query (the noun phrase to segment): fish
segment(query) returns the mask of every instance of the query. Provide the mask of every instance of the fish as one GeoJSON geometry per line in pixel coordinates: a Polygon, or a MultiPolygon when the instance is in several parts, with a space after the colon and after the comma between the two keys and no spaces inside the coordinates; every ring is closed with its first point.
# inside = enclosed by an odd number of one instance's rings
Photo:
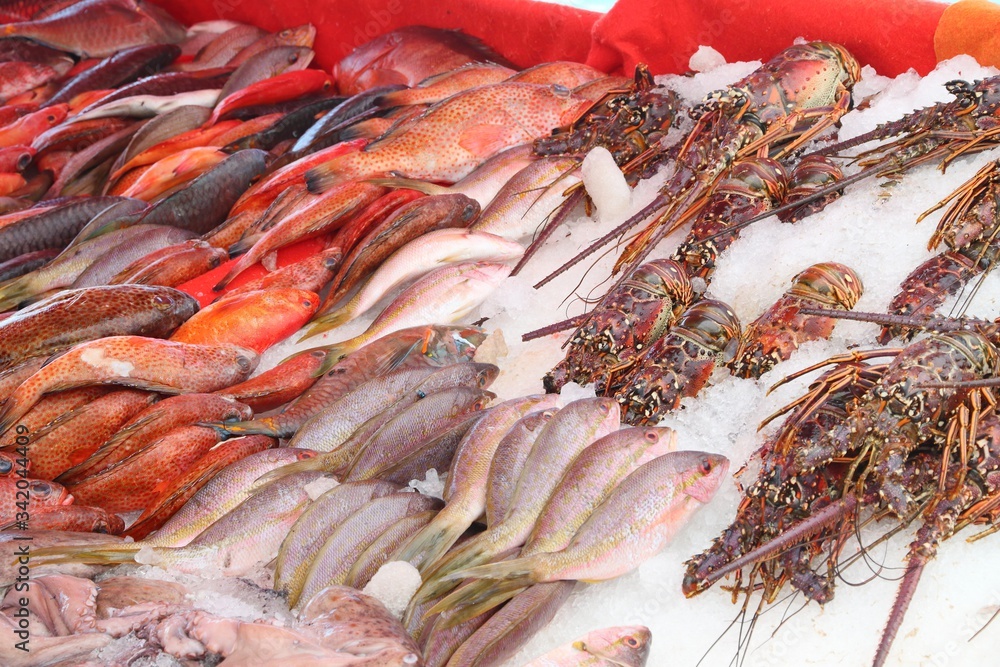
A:
{"type": "Polygon", "coordinates": [[[524,252],[524,248],[519,244],[489,233],[477,233],[459,227],[428,232],[405,245],[380,264],[372,276],[347,304],[335,311],[316,319],[332,329],[362,315],[397,288],[438,268],[464,262],[494,262],[503,263],[516,261],[524,252]]]}
{"type": "Polygon", "coordinates": [[[218,433],[214,429],[197,426],[184,426],[172,431],[143,449],[104,470],[71,485],[70,490],[83,504],[99,506],[111,512],[122,513],[145,509],[181,475],[187,472],[197,461],[219,443],[218,433]]]}
{"type": "Polygon", "coordinates": [[[200,239],[190,239],[148,254],[134,261],[109,280],[109,285],[132,284],[171,287],[175,287],[195,278],[216,267],[228,256],[224,250],[215,247],[200,239]]]}
{"type": "Polygon", "coordinates": [[[95,259],[76,278],[71,287],[76,288],[95,287],[107,284],[119,273],[134,262],[153,253],[190,239],[195,235],[191,232],[177,227],[159,225],[136,225],[123,231],[142,229],[95,259]]]}
{"type": "Polygon", "coordinates": [[[28,411],[45,393],[94,384],[116,384],[170,394],[200,392],[210,392],[246,379],[259,361],[256,353],[233,345],[193,345],[137,336],[112,336],[77,345],[39,370],[16,389],[0,409],[0,431],[5,430],[28,411]]]}
{"type": "Polygon", "coordinates": [[[176,342],[203,344],[238,344],[260,353],[291,335],[310,319],[318,307],[320,299],[316,293],[297,289],[273,289],[267,290],[251,291],[225,297],[202,309],[179,327],[169,339],[176,342]]]}
{"type": "Polygon", "coordinates": [[[72,484],[102,472],[150,446],[154,442],[177,428],[215,419],[219,420],[248,418],[253,414],[249,407],[229,398],[212,394],[192,393],[168,397],[134,415],[101,444],[100,448],[85,461],[80,463],[59,478],[60,482],[72,484]]]}
{"type": "Polygon", "coordinates": [[[305,350],[294,356],[310,355],[320,351],[325,357],[316,372],[318,379],[315,384],[281,414],[256,419],[252,422],[216,425],[231,434],[261,433],[288,439],[311,417],[367,380],[396,369],[419,367],[424,365],[443,366],[471,360],[477,347],[486,337],[484,330],[473,328],[422,325],[410,328],[382,337],[342,359],[331,359],[331,355],[321,348],[305,350]]]}
{"type": "Polygon", "coordinates": [[[258,278],[250,280],[236,287],[230,285],[224,292],[226,296],[257,290],[286,289],[299,289],[319,293],[332,279],[342,257],[342,250],[337,247],[331,247],[303,259],[270,272],[258,278]]]}
{"type": "MultiPolygon", "coordinates": [[[[486,562],[503,551],[521,545],[526,540],[543,508],[564,474],[581,451],[596,440],[618,429],[620,418],[616,401],[605,398],[577,400],[565,406],[543,427],[528,456],[506,515],[501,522],[469,541],[440,560],[434,569],[429,570],[422,586],[411,601],[410,610],[417,603],[443,594],[456,585],[450,574],[474,564],[486,562]]],[[[447,607],[438,607],[436,611],[442,611],[447,607]]]]}
{"type": "Polygon", "coordinates": [[[0,171],[5,172],[23,172],[31,163],[36,151],[31,146],[13,146],[0,149],[0,171]]]}
{"type": "MultiPolygon", "coordinates": [[[[47,433],[58,424],[61,417],[71,411],[109,392],[110,388],[94,386],[54,393],[44,398],[0,437],[0,447],[12,448],[18,444],[24,444],[26,438],[30,441],[47,433]]],[[[42,364],[35,366],[31,364],[29,368],[34,367],[36,371],[42,364]]],[[[13,386],[19,386],[20,382],[13,386]]]]}
{"type": "Polygon", "coordinates": [[[274,589],[284,591],[288,597],[288,604],[294,607],[298,602],[312,562],[318,551],[341,524],[371,500],[397,493],[398,487],[382,480],[366,480],[338,485],[320,495],[297,520],[283,541],[275,563],[274,580],[274,589]]]}
{"type": "Polygon", "coordinates": [[[380,469],[378,473],[379,477],[395,483],[406,484],[413,480],[425,478],[429,470],[447,470],[450,466],[460,443],[472,427],[488,413],[488,409],[467,413],[456,419],[447,421],[439,426],[409,449],[407,453],[387,466],[380,469]]]}
{"type": "Polygon", "coordinates": [[[575,89],[581,86],[606,76],[603,72],[583,63],[568,61],[556,61],[539,64],[520,71],[511,76],[508,80],[526,83],[547,84],[558,84],[570,89],[575,89]]]}
{"type": "Polygon", "coordinates": [[[303,70],[310,64],[315,54],[311,48],[298,46],[277,46],[266,50],[239,66],[228,78],[220,94],[221,101],[234,93],[258,82],[272,78],[283,73],[303,70]]]}
{"type": "Polygon", "coordinates": [[[110,92],[78,110],[77,116],[89,113],[109,104],[128,98],[167,98],[181,94],[202,91],[220,91],[231,71],[225,68],[193,73],[163,72],[141,79],[110,92]]]}
{"type": "MultiPolygon", "coordinates": [[[[461,596],[454,594],[441,601],[431,611],[475,604],[477,609],[488,608],[495,599],[504,599],[506,590],[561,580],[577,580],[589,583],[611,579],[631,571],[662,550],[696,510],[710,501],[728,472],[729,460],[720,455],[686,451],[665,454],[642,465],[625,478],[604,503],[599,506],[582,525],[565,548],[554,552],[542,552],[501,563],[481,565],[444,575],[448,579],[482,578],[492,580],[492,584],[479,600],[467,593],[461,596]]],[[[448,619],[453,622],[463,620],[464,614],[460,613],[448,619]]]]}
{"type": "Polygon", "coordinates": [[[522,667],[601,667],[609,665],[624,667],[645,667],[653,638],[650,631],[646,626],[620,626],[591,631],[582,637],[570,643],[556,648],[542,656],[527,663],[522,667]]]}
{"type": "Polygon", "coordinates": [[[162,11],[157,10],[141,0],[82,0],[42,19],[8,24],[0,27],[3,35],[28,38],[54,48],[84,57],[106,57],[124,48],[155,43],[177,43],[185,36],[184,28],[162,11]]]}
{"type": "Polygon", "coordinates": [[[155,398],[155,394],[143,391],[126,389],[109,393],[76,408],[60,417],[56,426],[39,437],[35,437],[22,448],[32,462],[35,475],[43,479],[54,479],[70,468],[83,462],[92,454],[127,421],[150,404],[155,398]]]}
{"type": "Polygon", "coordinates": [[[31,468],[31,464],[30,460],[15,453],[11,452],[0,452],[0,477],[7,478],[14,478],[19,475],[21,470],[29,472],[31,468]]]}
{"type": "Polygon", "coordinates": [[[320,93],[330,88],[331,84],[328,74],[319,70],[290,70],[277,75],[248,85],[219,100],[210,117],[206,122],[206,126],[213,125],[218,119],[234,110],[260,104],[273,104],[320,93]]]}
{"type": "Polygon", "coordinates": [[[342,94],[353,95],[373,87],[391,84],[415,85],[429,76],[442,72],[450,71],[472,62],[492,62],[509,67],[513,66],[481,41],[464,33],[421,26],[408,26],[384,34],[357,47],[335,65],[333,73],[342,94]]]}
{"type": "Polygon", "coordinates": [[[468,362],[438,368],[426,365],[393,371],[365,382],[305,423],[288,443],[293,446],[306,447],[323,452],[314,460],[299,462],[285,470],[271,473],[275,475],[310,469],[339,473],[345,473],[364,447],[385,425],[424,398],[444,390],[460,387],[483,389],[489,386],[499,373],[497,366],[468,362]]]}
{"type": "Polygon", "coordinates": [[[178,68],[184,70],[192,70],[225,66],[239,53],[246,47],[269,34],[261,28],[247,24],[239,24],[216,36],[195,54],[191,62],[179,64],[178,68]]]}
{"type": "MultiPolygon", "coordinates": [[[[71,287],[90,266],[118,247],[126,245],[128,241],[146,235],[152,231],[162,231],[168,228],[160,226],[137,225],[116,230],[77,245],[71,246],[47,264],[33,272],[29,273],[0,286],[0,309],[11,308],[31,298],[59,288],[71,287]]],[[[185,232],[177,230],[184,237],[185,232]]]]}
{"type": "Polygon", "coordinates": [[[458,539],[486,509],[487,482],[493,456],[504,437],[528,412],[555,408],[556,398],[551,395],[537,395],[514,399],[494,406],[472,427],[459,444],[449,470],[445,494],[446,506],[430,524],[399,549],[393,559],[407,561],[423,572],[451,547],[458,539]]]}
{"type": "Polygon", "coordinates": [[[418,199],[402,205],[380,224],[368,233],[345,258],[333,281],[333,287],[321,310],[326,313],[332,305],[336,305],[358,284],[395,251],[410,241],[429,231],[457,227],[467,227],[479,212],[476,204],[461,196],[444,196],[418,199]]]}
{"type": "Polygon", "coordinates": [[[9,99],[60,78],[69,70],[72,64],[72,60],[66,58],[47,64],[43,63],[15,61],[11,62],[0,62],[0,102],[4,102],[9,99]]]}
{"type": "Polygon", "coordinates": [[[255,413],[266,412],[281,406],[299,397],[316,382],[315,372],[324,361],[327,354],[320,349],[309,354],[295,356],[248,380],[215,392],[218,395],[233,399],[250,407],[255,413]]]}
{"type": "Polygon", "coordinates": [[[164,95],[143,94],[109,100],[110,94],[73,116],[69,122],[76,123],[97,119],[117,117],[148,118],[167,113],[186,106],[214,107],[219,98],[219,90],[215,88],[204,88],[164,95]]]}
{"type": "Polygon", "coordinates": [[[400,543],[405,541],[422,528],[437,514],[437,510],[428,510],[403,517],[389,527],[371,543],[357,559],[345,578],[345,585],[358,589],[363,589],[380,568],[389,561],[400,543]]]}
{"type": "Polygon", "coordinates": [[[343,585],[352,567],[365,550],[382,533],[403,517],[440,508],[440,501],[417,493],[395,493],[371,500],[351,515],[330,535],[314,557],[307,573],[298,602],[300,607],[308,603],[323,589],[332,585],[343,585]]]}
{"type": "Polygon", "coordinates": [[[402,90],[385,93],[375,98],[374,105],[380,107],[389,107],[419,104],[432,104],[452,95],[478,86],[499,83],[512,77],[516,72],[510,68],[488,62],[478,63],[467,64],[453,70],[430,76],[413,87],[402,90]]]}
{"type": "Polygon", "coordinates": [[[74,500],[65,487],[54,482],[36,479],[19,478],[0,478],[0,524],[5,525],[15,523],[18,530],[27,529],[26,525],[22,525],[36,509],[43,507],[65,505],[72,504],[74,500]]]}
{"type": "Polygon", "coordinates": [[[65,163],[46,195],[48,197],[71,195],[95,195],[99,194],[110,160],[126,146],[132,134],[136,132],[144,121],[137,122],[127,121],[121,128],[104,136],[83,150],[75,154],[65,163]]]}
{"type": "Polygon", "coordinates": [[[492,233],[507,239],[516,241],[535,234],[539,229],[566,199],[566,190],[582,182],[582,178],[578,169],[581,163],[581,159],[574,157],[549,157],[536,160],[516,174],[506,183],[472,227],[473,231],[492,233]]]}
{"type": "Polygon", "coordinates": [[[502,664],[511,657],[532,637],[548,624],[569,597],[575,586],[575,582],[559,581],[554,583],[537,584],[520,593],[492,616],[464,643],[455,651],[448,664],[452,667],[471,667],[475,665],[494,667],[502,664]]]}
{"type": "MultiPolygon", "coordinates": [[[[30,540],[32,553],[37,548],[65,547],[69,545],[99,545],[103,547],[112,547],[122,544],[122,538],[106,534],[75,533],[46,530],[30,530],[24,531],[15,530],[0,532],[0,579],[4,586],[13,586],[18,575],[17,549],[23,545],[25,541],[30,540]]],[[[49,572],[57,571],[80,576],[93,576],[102,570],[85,564],[61,564],[54,566],[44,566],[39,563],[32,563],[32,576],[37,577],[49,572]]]]}
{"type": "Polygon", "coordinates": [[[286,114],[278,121],[269,127],[253,134],[227,144],[223,150],[232,151],[250,148],[259,148],[265,150],[272,150],[282,142],[298,138],[326,112],[344,102],[344,97],[326,97],[308,103],[286,114]]]}
{"type": "Polygon", "coordinates": [[[273,559],[289,529],[312,501],[305,487],[324,477],[321,473],[308,472],[282,478],[255,493],[218,518],[182,547],[157,546],[147,541],[108,548],[60,547],[33,550],[32,557],[40,563],[64,562],[102,564],[133,562],[164,567],[178,572],[203,575],[208,573],[226,576],[243,576],[256,566],[273,559]],[[269,517],[263,522],[260,517],[269,517]]]}
{"type": "Polygon", "coordinates": [[[517,83],[499,83],[470,90],[451,97],[431,107],[407,127],[367,146],[360,152],[343,155],[311,169],[306,175],[310,192],[322,192],[343,179],[383,176],[392,172],[408,178],[454,183],[467,175],[487,158],[506,149],[538,138],[576,118],[591,102],[575,97],[562,87],[517,83]]]}
{"type": "Polygon", "coordinates": [[[267,436],[249,436],[222,442],[203,456],[189,469],[178,477],[144,508],[142,513],[129,528],[128,535],[134,539],[141,540],[150,533],[159,528],[194,495],[226,467],[251,455],[277,446],[277,441],[267,436]]]}
{"type": "MultiPolygon", "coordinates": [[[[60,531],[90,533],[101,533],[111,535],[119,535],[123,533],[125,526],[124,520],[119,516],[97,507],[90,507],[76,504],[66,505],[37,507],[30,514],[27,524],[30,530],[60,531]]],[[[7,526],[0,526],[0,530],[8,530],[14,528],[16,524],[11,524],[7,526]]]]}
{"type": "Polygon", "coordinates": [[[486,503],[485,514],[487,526],[494,526],[501,522],[507,511],[525,462],[537,437],[541,434],[543,428],[559,409],[551,408],[544,410],[540,410],[527,415],[514,424],[497,446],[490,467],[486,485],[486,503]]]}
{"type": "MultiPolygon", "coordinates": [[[[138,164],[128,166],[131,160],[149,149],[184,133],[199,129],[211,112],[203,107],[186,106],[153,118],[134,134],[129,144],[113,164],[109,176],[109,187],[123,175],[134,167],[143,166],[138,164]]],[[[153,164],[156,160],[151,158],[146,164],[153,164]]]]}
{"type": "Polygon", "coordinates": [[[482,410],[496,395],[485,390],[467,387],[456,387],[434,393],[420,400],[385,424],[374,434],[357,455],[344,478],[347,481],[377,477],[382,471],[393,466],[398,460],[417,450],[430,436],[462,421],[470,413],[482,410]]]}
{"type": "Polygon", "coordinates": [[[152,201],[172,189],[196,177],[221,162],[228,155],[214,147],[196,147],[181,151],[154,164],[127,188],[121,192],[121,196],[134,198],[146,201],[152,201]]]}
{"type": "MultiPolygon", "coordinates": [[[[348,340],[337,343],[327,347],[337,355],[344,355],[381,336],[423,322],[434,322],[448,324],[458,322],[480,305],[511,272],[511,265],[493,262],[466,262],[455,265],[443,267],[424,276],[402,292],[379,314],[364,332],[348,340]]],[[[314,336],[330,328],[327,323],[316,323],[309,328],[301,340],[314,336]]]]}
{"type": "Polygon", "coordinates": [[[118,335],[139,335],[158,338],[168,336],[199,309],[193,297],[171,288],[139,285],[94,287],[68,290],[16,313],[0,322],[0,368],[5,369],[31,357],[50,355],[84,341],[118,335]]]}
{"type": "Polygon", "coordinates": [[[153,44],[121,49],[63,84],[58,92],[43,105],[48,106],[63,103],[68,103],[79,94],[95,90],[111,89],[144,76],[150,75],[172,62],[180,55],[181,49],[173,44],[153,44]]]}
{"type": "Polygon", "coordinates": [[[251,58],[271,48],[278,46],[296,46],[312,48],[316,34],[316,28],[309,23],[284,29],[278,32],[266,33],[253,42],[242,49],[226,64],[230,66],[239,66],[251,58]]]}
{"type": "Polygon", "coordinates": [[[249,186],[251,181],[264,172],[266,153],[255,149],[236,152],[193,180],[186,187],[156,203],[141,216],[141,223],[149,225],[169,225],[201,234],[209,232],[224,220],[236,200],[249,186]]]}
{"type": "Polygon", "coordinates": [[[23,218],[13,223],[0,227],[0,260],[5,261],[28,252],[46,249],[63,249],[93,217],[121,199],[108,197],[92,197],[84,199],[71,201],[56,206],[37,215],[23,218]]]}
{"type": "Polygon", "coordinates": [[[268,253],[295,242],[328,233],[341,226],[364,207],[373,202],[385,192],[382,188],[362,181],[349,181],[331,190],[285,217],[255,240],[246,237],[230,248],[230,253],[247,251],[214,288],[220,291],[234,278],[247,268],[264,258],[268,253]]]}

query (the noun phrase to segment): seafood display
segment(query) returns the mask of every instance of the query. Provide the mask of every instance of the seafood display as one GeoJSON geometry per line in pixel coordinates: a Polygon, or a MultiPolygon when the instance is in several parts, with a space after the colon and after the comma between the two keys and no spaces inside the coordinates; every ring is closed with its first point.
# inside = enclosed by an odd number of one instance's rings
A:
{"type": "MultiPolygon", "coordinates": [[[[166,10],[143,0],[0,1],[0,335],[0,664],[306,664],[429,666],[718,664],[781,660],[761,631],[802,633],[804,619],[849,617],[853,596],[874,596],[866,633],[848,660],[903,665],[932,650],[912,636],[913,615],[929,613],[920,595],[947,558],[969,558],[958,536],[987,555],[999,515],[1000,296],[993,284],[998,232],[997,76],[965,61],[939,65],[954,78],[915,78],[924,109],[899,108],[898,90],[834,41],[797,41],[760,62],[725,64],[700,51],[688,76],[661,76],[640,62],[628,78],[569,61],[517,64],[461,32],[414,26],[391,31],[327,61],[321,24],[272,31],[223,19],[185,27],[166,10]],[[803,608],[776,620],[767,612],[788,601],[803,608]]],[[[951,602],[936,606],[936,623],[971,624],[951,602]]],[[[848,644],[833,624],[828,640],[848,644]]]]}

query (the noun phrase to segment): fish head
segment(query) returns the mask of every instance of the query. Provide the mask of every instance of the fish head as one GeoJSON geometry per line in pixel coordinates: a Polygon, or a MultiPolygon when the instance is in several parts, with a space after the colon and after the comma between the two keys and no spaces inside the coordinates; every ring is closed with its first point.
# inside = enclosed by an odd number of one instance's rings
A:
{"type": "Polygon", "coordinates": [[[447,364],[453,363],[462,358],[472,359],[478,346],[485,340],[488,335],[486,331],[477,327],[433,326],[428,328],[426,339],[424,355],[433,361],[445,362],[447,364]]]}
{"type": "Polygon", "coordinates": [[[118,535],[125,531],[125,521],[118,515],[109,513],[96,518],[91,528],[91,532],[96,533],[100,533],[114,535],[118,535]]]}
{"type": "Polygon", "coordinates": [[[476,386],[481,389],[486,389],[493,383],[499,374],[500,370],[497,365],[485,363],[477,363],[473,365],[477,368],[476,377],[476,386]]]}
{"type": "Polygon", "coordinates": [[[306,47],[311,48],[314,44],[316,33],[316,28],[311,24],[305,24],[303,25],[284,29],[277,34],[277,43],[284,45],[306,47]]]}
{"type": "Polygon", "coordinates": [[[647,661],[652,639],[651,631],[646,626],[621,626],[600,629],[590,632],[583,638],[573,643],[573,648],[577,650],[625,667],[642,667],[647,661]]]}
{"type": "Polygon", "coordinates": [[[513,267],[509,264],[496,262],[478,262],[474,268],[467,274],[470,279],[479,280],[490,285],[497,286],[506,278],[510,275],[513,267]]]}
{"type": "Polygon", "coordinates": [[[674,453],[676,469],[679,473],[685,494],[703,504],[708,503],[714,495],[728,472],[730,463],[726,457],[721,455],[694,451],[687,451],[674,453]]]}
{"type": "Polygon", "coordinates": [[[675,431],[668,427],[643,427],[643,440],[647,443],[647,447],[643,452],[638,462],[640,465],[647,462],[676,450],[676,446],[677,436],[675,431]]]}
{"type": "Polygon", "coordinates": [[[149,290],[153,292],[150,301],[154,309],[164,313],[171,313],[177,320],[179,324],[193,316],[199,309],[199,302],[193,297],[182,291],[167,287],[154,287],[149,290]]]}
{"type": "MultiPolygon", "coordinates": [[[[4,477],[13,476],[17,467],[14,455],[4,452],[0,452],[0,477],[4,477]]],[[[22,460],[26,463],[29,461],[25,458],[22,460]]]]}
{"type": "Polygon", "coordinates": [[[29,480],[28,492],[29,496],[32,500],[45,505],[71,505],[75,500],[65,487],[57,483],[45,480],[29,480]]]}

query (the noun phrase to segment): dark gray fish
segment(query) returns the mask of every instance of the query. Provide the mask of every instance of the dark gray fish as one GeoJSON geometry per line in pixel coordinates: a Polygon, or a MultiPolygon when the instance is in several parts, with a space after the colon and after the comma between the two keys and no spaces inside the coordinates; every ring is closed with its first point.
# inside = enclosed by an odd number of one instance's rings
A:
{"type": "Polygon", "coordinates": [[[228,79],[219,96],[219,101],[224,100],[227,96],[248,86],[285,72],[301,70],[308,66],[314,55],[313,50],[306,47],[288,46],[279,46],[265,51],[238,67],[228,79]]]}
{"type": "Polygon", "coordinates": [[[230,72],[227,68],[223,70],[208,70],[196,73],[176,72],[166,72],[143,78],[116,91],[82,109],[79,115],[118,100],[141,95],[149,95],[166,96],[199,90],[222,88],[230,72]]]}
{"type": "Polygon", "coordinates": [[[306,130],[316,122],[317,115],[322,114],[343,102],[344,98],[340,97],[330,97],[307,103],[290,112],[272,126],[262,131],[235,141],[222,149],[229,152],[250,148],[258,148],[264,150],[270,150],[281,141],[301,136],[306,130]]]}
{"type": "Polygon", "coordinates": [[[313,146],[315,142],[339,125],[375,108],[374,100],[380,95],[408,88],[404,85],[398,84],[375,88],[359,93],[349,98],[311,126],[293,146],[290,152],[301,155],[318,150],[324,146],[313,146]]]}
{"type": "Polygon", "coordinates": [[[0,282],[16,278],[43,266],[60,253],[54,249],[47,249],[38,251],[30,252],[0,263],[0,282]]]}
{"type": "Polygon", "coordinates": [[[121,154],[112,167],[111,177],[105,187],[110,187],[120,175],[117,171],[134,157],[149,148],[184,132],[192,130],[202,126],[211,114],[211,110],[203,107],[193,106],[183,106],[174,110],[152,118],[139,130],[133,136],[128,146],[121,154]]]}
{"type": "Polygon", "coordinates": [[[252,181],[264,171],[266,152],[259,150],[251,149],[237,152],[193,180],[183,189],[157,202],[141,218],[142,224],[169,225],[201,234],[209,232],[224,221],[233,205],[249,187],[252,181]]]}
{"type": "Polygon", "coordinates": [[[69,202],[48,210],[38,215],[25,218],[0,228],[0,261],[5,261],[33,251],[64,248],[93,217],[112,204],[124,198],[118,197],[92,197],[69,202]]]}

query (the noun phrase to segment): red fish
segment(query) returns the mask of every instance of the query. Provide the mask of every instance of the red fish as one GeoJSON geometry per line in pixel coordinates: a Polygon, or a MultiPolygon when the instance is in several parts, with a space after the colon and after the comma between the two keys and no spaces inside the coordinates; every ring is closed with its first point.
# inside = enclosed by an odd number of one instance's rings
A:
{"type": "Polygon", "coordinates": [[[30,145],[35,138],[43,132],[60,124],[67,117],[68,105],[54,105],[52,106],[26,115],[0,129],[0,147],[6,147],[20,145],[30,145]]]}
{"type": "Polygon", "coordinates": [[[489,157],[507,148],[534,140],[571,121],[592,104],[588,101],[574,96],[563,87],[518,83],[501,83],[472,89],[449,98],[433,106],[417,119],[386,137],[369,145],[362,151],[341,156],[310,170],[306,176],[310,191],[322,192],[333,184],[349,178],[364,178],[396,172],[406,177],[432,181],[453,183],[464,177],[489,157]]]}
{"type": "Polygon", "coordinates": [[[213,125],[221,116],[234,110],[255,105],[274,104],[321,92],[329,88],[331,84],[329,76],[320,70],[306,70],[290,71],[252,84],[227,96],[217,104],[205,127],[213,125]]]}
{"type": "Polygon", "coordinates": [[[29,146],[20,145],[22,146],[13,146],[4,148],[0,148],[0,172],[19,172],[23,171],[30,165],[31,161],[35,154],[35,150],[29,146]]]}
{"type": "Polygon", "coordinates": [[[316,374],[327,356],[326,350],[316,349],[306,354],[296,355],[253,378],[237,385],[217,391],[217,394],[230,398],[250,406],[255,413],[272,410],[299,397],[317,381],[316,374]]]}
{"type": "MultiPolygon", "coordinates": [[[[65,487],[50,481],[31,479],[26,480],[28,485],[27,489],[23,489],[24,483],[21,477],[16,478],[0,478],[0,525],[5,525],[26,520],[32,514],[40,508],[45,507],[71,504],[74,500],[65,487]],[[20,500],[23,506],[17,505],[20,500]]],[[[21,530],[21,523],[16,525],[21,530]]]]}
{"type": "Polygon", "coordinates": [[[231,343],[247,347],[260,353],[298,330],[312,317],[319,305],[319,296],[312,292],[295,289],[273,289],[247,292],[226,297],[206,307],[192,317],[174,333],[170,340],[185,343],[212,345],[231,343]]]}
{"type": "Polygon", "coordinates": [[[210,169],[226,158],[227,154],[214,147],[205,146],[186,149],[164,158],[154,164],[137,179],[125,191],[121,192],[121,196],[130,197],[150,202],[172,189],[183,184],[210,169]]]}
{"type": "Polygon", "coordinates": [[[279,268],[260,277],[249,281],[239,286],[225,291],[226,295],[239,294],[257,290],[296,289],[319,293],[325,285],[331,281],[341,261],[342,253],[337,246],[322,251],[292,264],[279,268]]]}
{"type": "MultiPolygon", "coordinates": [[[[108,512],[101,508],[72,504],[67,505],[45,506],[36,508],[31,512],[27,523],[28,529],[35,530],[100,533],[114,535],[119,535],[124,532],[125,522],[120,516],[108,512]]],[[[20,529],[16,522],[0,527],[0,531],[15,528],[20,529]]]]}

